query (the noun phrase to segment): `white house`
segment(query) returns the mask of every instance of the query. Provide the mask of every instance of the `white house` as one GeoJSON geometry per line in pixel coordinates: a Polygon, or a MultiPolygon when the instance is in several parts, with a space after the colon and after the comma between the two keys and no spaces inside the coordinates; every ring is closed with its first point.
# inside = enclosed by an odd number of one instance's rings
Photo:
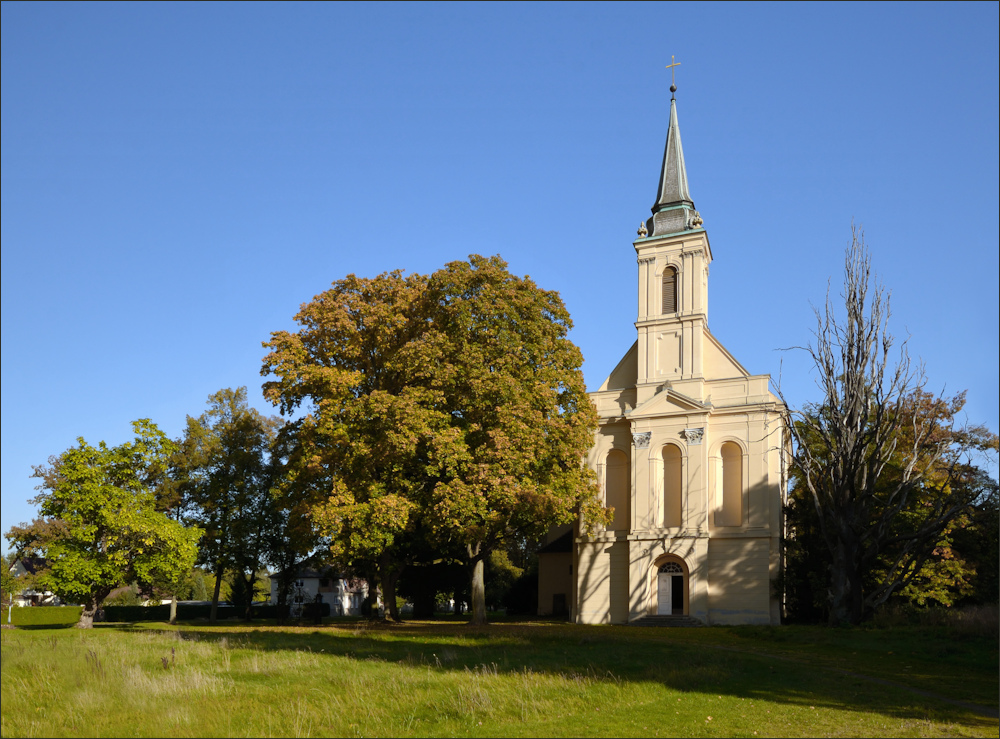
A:
{"type": "MultiPolygon", "coordinates": [[[[14,604],[19,607],[44,605],[48,606],[55,605],[63,605],[62,601],[51,591],[39,591],[32,588],[26,588],[14,598],[14,604]]],[[[45,568],[46,564],[44,559],[39,557],[23,557],[16,560],[10,569],[16,578],[37,574],[45,568]]]]}
{"type": "MultiPolygon", "coordinates": [[[[297,571],[290,591],[288,600],[292,610],[292,615],[296,615],[304,604],[315,602],[317,594],[322,596],[322,601],[331,605],[330,616],[349,615],[360,615],[362,605],[368,595],[368,585],[365,580],[358,578],[346,578],[330,567],[319,569],[301,568],[297,571]]],[[[277,605],[280,578],[277,572],[271,576],[271,590],[269,602],[277,605]]]]}

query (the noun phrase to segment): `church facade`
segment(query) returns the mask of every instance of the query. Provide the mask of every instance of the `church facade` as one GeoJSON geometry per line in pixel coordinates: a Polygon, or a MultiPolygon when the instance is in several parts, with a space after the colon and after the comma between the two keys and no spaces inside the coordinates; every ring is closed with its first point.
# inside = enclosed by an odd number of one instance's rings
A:
{"type": "Polygon", "coordinates": [[[709,267],[713,258],[708,236],[689,193],[675,101],[672,97],[663,165],[652,217],[641,226],[634,246],[638,269],[636,341],[600,387],[590,394],[601,421],[587,462],[597,474],[605,504],[614,509],[612,523],[587,530],[579,523],[552,532],[539,555],[539,614],[562,613],[579,623],[629,623],[648,616],[685,616],[707,624],[780,624],[780,605],[777,589],[786,477],[784,452],[787,441],[778,398],[769,391],[769,375],[751,375],[708,330],[709,267]]]}

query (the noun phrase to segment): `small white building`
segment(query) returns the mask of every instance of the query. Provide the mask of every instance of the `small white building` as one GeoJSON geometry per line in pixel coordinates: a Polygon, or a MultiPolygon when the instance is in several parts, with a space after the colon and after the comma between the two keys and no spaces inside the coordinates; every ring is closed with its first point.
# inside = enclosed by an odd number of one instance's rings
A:
{"type": "MultiPolygon", "coordinates": [[[[317,594],[321,596],[323,602],[330,603],[330,616],[361,615],[361,607],[368,595],[368,582],[360,578],[346,578],[330,567],[319,569],[301,568],[297,570],[287,600],[295,617],[303,605],[315,602],[317,594]]],[[[269,603],[273,605],[278,603],[280,575],[276,573],[270,577],[271,589],[269,603]]]]}
{"type": "MultiPolygon", "coordinates": [[[[40,591],[29,587],[21,591],[14,599],[14,605],[19,607],[32,606],[55,606],[64,604],[52,591],[40,591]]],[[[45,569],[46,563],[44,559],[39,557],[22,557],[15,561],[9,570],[17,578],[35,575],[45,569]]]]}

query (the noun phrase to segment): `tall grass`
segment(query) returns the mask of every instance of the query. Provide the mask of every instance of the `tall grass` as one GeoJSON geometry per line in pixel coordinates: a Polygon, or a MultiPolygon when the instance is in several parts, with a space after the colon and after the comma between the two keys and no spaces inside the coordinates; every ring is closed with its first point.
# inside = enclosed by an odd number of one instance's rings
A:
{"type": "MultiPolygon", "coordinates": [[[[835,735],[908,736],[997,736],[998,722],[960,708],[823,669],[809,659],[820,630],[792,629],[778,642],[766,630],[708,629],[687,630],[504,624],[478,630],[458,625],[413,624],[401,627],[251,627],[117,628],[3,631],[2,640],[2,736],[426,736],[600,736],[812,736],[835,735]],[[804,657],[801,662],[769,657],[771,647],[804,657]]],[[[972,672],[971,679],[996,681],[996,661],[950,663],[948,655],[935,659],[939,672],[972,672]]],[[[853,647],[869,651],[871,632],[858,632],[853,647]]]]}
{"type": "Polygon", "coordinates": [[[877,611],[871,622],[876,628],[887,629],[905,626],[945,628],[957,634],[987,637],[1000,634],[1000,608],[995,605],[966,606],[961,608],[930,607],[922,608],[908,605],[892,604],[877,611]]]}

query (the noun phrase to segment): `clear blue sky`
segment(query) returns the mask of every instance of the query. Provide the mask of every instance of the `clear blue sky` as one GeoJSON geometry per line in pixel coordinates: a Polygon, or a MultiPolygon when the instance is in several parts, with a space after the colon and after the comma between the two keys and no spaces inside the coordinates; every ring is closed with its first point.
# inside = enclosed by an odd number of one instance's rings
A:
{"type": "MultiPolygon", "coordinates": [[[[252,404],[271,413],[260,394],[261,343],[275,330],[292,328],[297,307],[349,272],[369,276],[391,269],[428,272],[471,253],[503,255],[513,271],[561,293],[572,314],[589,387],[596,388],[634,340],[636,265],[631,241],[654,201],[668,113],[670,57],[678,59],[678,108],[692,196],[711,238],[710,327],[750,372],[778,374],[782,348],[806,342],[829,277],[838,285],[852,219],[864,225],[880,278],[892,289],[894,330],[925,363],[931,390],[968,390],[967,421],[998,427],[998,3],[786,4],[114,4],[4,3],[2,20],[2,529],[33,517],[31,467],[71,446],[77,436],[118,444],[130,436],[130,420],[149,416],[173,437],[219,388],[247,385],[252,404]]],[[[782,385],[795,404],[818,397],[806,362],[785,354],[782,385]]]]}

